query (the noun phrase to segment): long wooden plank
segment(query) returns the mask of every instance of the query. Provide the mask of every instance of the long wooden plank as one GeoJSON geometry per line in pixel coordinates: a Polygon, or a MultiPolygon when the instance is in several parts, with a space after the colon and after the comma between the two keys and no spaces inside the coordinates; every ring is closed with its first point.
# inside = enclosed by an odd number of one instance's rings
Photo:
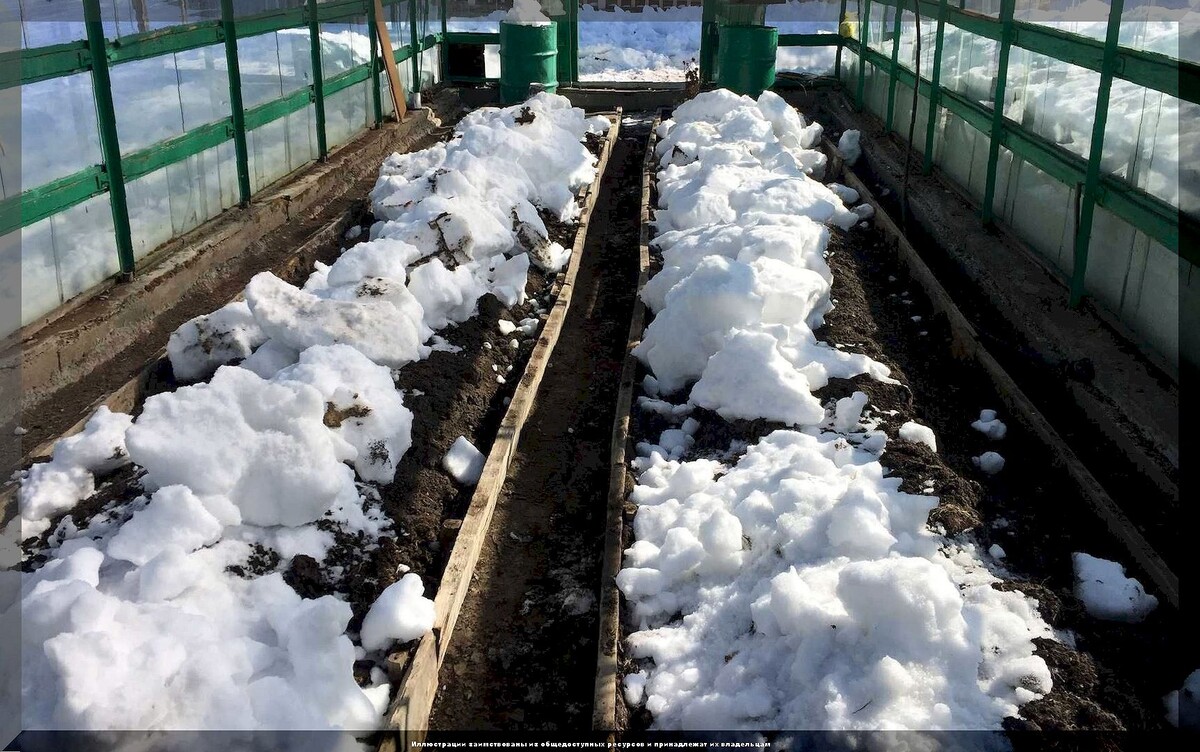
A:
{"type": "MultiPolygon", "coordinates": [[[[1145,572],[1172,606],[1179,607],[1179,578],[1172,571],[1047,419],[981,342],[976,332],[946,290],[868,188],[852,171],[844,168],[839,171],[842,181],[859,192],[860,196],[874,207],[876,225],[895,241],[900,256],[930,299],[935,309],[947,317],[954,341],[954,352],[959,357],[975,360],[986,372],[1008,408],[1049,450],[1053,462],[1066,470],[1091,508],[1105,523],[1110,531],[1145,572]]],[[[836,154],[836,147],[826,138],[824,146],[827,154],[836,154]]]]}
{"type": "Polygon", "coordinates": [[[616,731],[619,690],[618,646],[620,637],[620,594],[614,578],[620,569],[623,549],[624,507],[628,490],[628,474],[627,463],[634,382],[637,371],[637,361],[631,352],[644,331],[645,307],[640,295],[648,279],[651,182],[657,161],[654,154],[657,128],[661,120],[661,113],[653,119],[643,166],[639,248],[639,273],[625,350],[625,355],[613,425],[610,452],[610,468],[603,566],[600,589],[598,653],[592,725],[593,731],[616,731]]]}
{"type": "Polygon", "coordinates": [[[378,47],[384,61],[391,95],[397,120],[403,120],[407,113],[406,97],[403,83],[400,78],[382,6],[381,0],[373,0],[374,6],[375,29],[379,43],[378,47]]]}
{"type": "Polygon", "coordinates": [[[622,111],[618,109],[601,153],[596,176],[588,190],[571,256],[555,301],[504,417],[452,549],[435,598],[435,622],[432,630],[421,638],[389,711],[385,735],[380,744],[381,752],[409,749],[424,740],[438,685],[438,676],[490,525],[509,465],[516,452],[521,432],[535,400],[542,377],[562,329],[570,305],[591,218],[607,163],[619,132],[622,111]]]}

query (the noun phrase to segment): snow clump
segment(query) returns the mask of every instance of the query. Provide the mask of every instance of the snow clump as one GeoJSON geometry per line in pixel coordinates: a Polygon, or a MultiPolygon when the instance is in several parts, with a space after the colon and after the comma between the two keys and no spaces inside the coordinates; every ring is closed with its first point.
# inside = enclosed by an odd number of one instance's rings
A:
{"type": "Polygon", "coordinates": [[[1072,554],[1075,577],[1075,593],[1091,616],[1104,620],[1131,622],[1141,622],[1158,604],[1157,598],[1147,593],[1137,579],[1126,577],[1124,568],[1120,563],[1099,558],[1080,552],[1072,554]]]}

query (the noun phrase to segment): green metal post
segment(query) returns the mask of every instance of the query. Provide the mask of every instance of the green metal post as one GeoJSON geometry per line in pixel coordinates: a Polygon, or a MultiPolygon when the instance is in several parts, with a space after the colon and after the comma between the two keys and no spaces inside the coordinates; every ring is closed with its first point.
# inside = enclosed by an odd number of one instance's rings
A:
{"type": "Polygon", "coordinates": [[[1001,0],[1000,19],[1002,26],[996,85],[993,102],[985,191],[981,217],[985,224],[992,222],[1000,142],[1003,131],[1003,111],[1009,60],[1013,30],[1013,21],[1015,0],[1001,0]]]}
{"type": "Polygon", "coordinates": [[[720,0],[702,0],[702,19],[699,70],[701,83],[711,83],[715,77],[715,65],[719,31],[717,22],[720,0]]]}
{"type": "Polygon", "coordinates": [[[1113,76],[1116,65],[1119,40],[1121,18],[1123,11],[1123,0],[1111,0],[1110,11],[1093,127],[1087,168],[1076,231],[1074,247],[1074,265],[1071,279],[1069,304],[1075,308],[1084,297],[1089,248],[1100,177],[1100,165],[1103,155],[1105,133],[1113,76]]]}
{"type": "Polygon", "coordinates": [[[412,75],[412,82],[410,95],[415,95],[419,93],[421,88],[420,71],[420,48],[418,42],[418,8],[424,5],[419,5],[418,0],[409,0],[410,4],[410,43],[412,51],[411,63],[412,75]]]}
{"type": "Polygon", "coordinates": [[[318,159],[323,162],[327,159],[328,151],[326,128],[323,70],[320,39],[320,25],[318,15],[318,9],[316,0],[307,0],[308,22],[310,34],[311,63],[313,80],[312,87],[314,100],[318,150],[318,159]]]}
{"type": "Polygon", "coordinates": [[[376,29],[376,21],[375,4],[371,0],[367,0],[366,5],[369,41],[370,47],[370,60],[368,70],[371,94],[373,122],[376,128],[382,124],[382,101],[379,82],[379,54],[378,35],[376,29]]]}
{"type": "Polygon", "coordinates": [[[838,42],[835,54],[835,77],[840,83],[841,79],[842,52],[844,46],[843,41],[842,30],[846,14],[848,0],[841,0],[838,21],[838,42]]]}
{"type": "Polygon", "coordinates": [[[441,34],[439,55],[439,59],[441,71],[441,80],[444,81],[448,78],[447,68],[448,64],[448,46],[445,40],[446,35],[448,31],[447,17],[448,5],[448,0],[440,0],[441,17],[440,22],[441,34]]]}
{"type": "Polygon", "coordinates": [[[885,122],[885,133],[891,133],[894,120],[894,107],[897,78],[898,57],[901,34],[901,22],[905,0],[898,0],[894,6],[895,16],[893,27],[893,46],[890,60],[889,83],[885,122]]]}
{"type": "Polygon", "coordinates": [[[926,144],[922,172],[927,175],[932,172],[935,135],[938,108],[941,95],[940,74],[941,67],[945,24],[948,0],[940,0],[937,19],[937,27],[929,101],[929,113],[927,121],[926,144]]]}
{"type": "Polygon", "coordinates": [[[221,0],[221,19],[227,64],[231,115],[240,201],[243,206],[249,203],[251,196],[246,132],[240,72],[233,0],[221,0]]]}
{"type": "Polygon", "coordinates": [[[865,106],[865,67],[867,63],[867,52],[869,48],[869,27],[871,4],[871,0],[863,0],[863,17],[860,24],[859,37],[859,66],[856,99],[858,109],[863,110],[865,106]]]}
{"type": "Polygon", "coordinates": [[[99,0],[84,0],[84,12],[87,41],[92,60],[93,88],[96,106],[102,155],[104,160],[103,169],[107,177],[119,264],[122,276],[127,279],[133,276],[135,265],[119,140],[108,65],[106,40],[104,33],[99,0]]]}

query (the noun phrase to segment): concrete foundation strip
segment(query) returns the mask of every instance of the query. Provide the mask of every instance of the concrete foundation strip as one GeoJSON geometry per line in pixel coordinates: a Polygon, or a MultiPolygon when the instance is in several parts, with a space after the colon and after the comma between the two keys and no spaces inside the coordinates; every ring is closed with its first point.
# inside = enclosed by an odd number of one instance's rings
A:
{"type": "Polygon", "coordinates": [[[977,333],[933,273],[863,182],[850,170],[845,168],[833,143],[825,138],[824,149],[830,160],[830,175],[837,176],[874,207],[876,226],[895,242],[899,257],[928,296],[935,310],[946,316],[952,335],[952,350],[958,358],[974,360],[984,369],[1006,406],[1030,432],[1038,438],[1049,451],[1053,462],[1067,471],[1086,501],[1173,607],[1179,608],[1179,580],[1061,436],[980,341],[977,333]]]}
{"type": "Polygon", "coordinates": [[[439,669],[448,649],[453,630],[469,589],[473,573],[488,531],[510,462],[515,454],[522,429],[535,401],[540,383],[566,318],[592,215],[608,161],[619,133],[622,113],[618,108],[600,156],[596,177],[588,190],[572,253],[558,294],[511,401],[485,463],[482,474],[455,540],[435,598],[435,622],[432,630],[420,639],[415,652],[410,656],[393,656],[391,672],[400,674],[400,686],[387,714],[384,735],[379,748],[382,752],[410,749],[413,742],[421,742],[425,737],[433,704],[439,685],[439,669]]]}
{"type": "Polygon", "coordinates": [[[599,606],[599,638],[592,729],[598,731],[615,731],[619,704],[619,674],[618,647],[620,636],[620,594],[615,582],[615,576],[620,569],[623,549],[624,506],[628,495],[628,456],[632,400],[638,363],[632,353],[643,332],[646,309],[640,294],[648,279],[651,187],[656,165],[655,153],[656,132],[662,117],[660,113],[653,120],[642,171],[642,187],[639,248],[639,274],[627,340],[612,433],[609,485],[599,606]]]}

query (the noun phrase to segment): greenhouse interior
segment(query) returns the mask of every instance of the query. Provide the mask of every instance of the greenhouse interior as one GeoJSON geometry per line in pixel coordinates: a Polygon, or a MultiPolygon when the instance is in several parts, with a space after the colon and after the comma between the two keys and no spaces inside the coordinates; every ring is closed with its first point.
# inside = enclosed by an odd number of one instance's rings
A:
{"type": "Polygon", "coordinates": [[[11,749],[408,749],[443,746],[737,746],[779,749],[1172,749],[1200,728],[1200,653],[1195,609],[1180,581],[1189,538],[1182,404],[1200,361],[1200,128],[1200,7],[1195,0],[183,0],[6,0],[0,8],[0,437],[5,469],[0,614],[6,629],[0,735],[11,749]]]}

